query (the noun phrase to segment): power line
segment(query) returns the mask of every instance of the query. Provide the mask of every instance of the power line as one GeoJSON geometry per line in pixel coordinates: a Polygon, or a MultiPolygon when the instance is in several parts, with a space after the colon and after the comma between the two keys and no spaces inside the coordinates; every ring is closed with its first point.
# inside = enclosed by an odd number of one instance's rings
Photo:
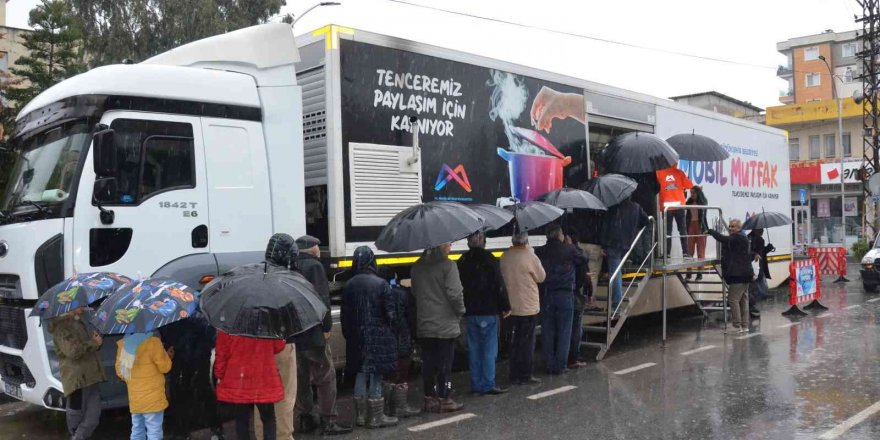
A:
{"type": "MultiPolygon", "coordinates": [[[[461,16],[503,24],[529,29],[568,36],[627,47],[651,51],[703,60],[743,66],[766,69],[777,69],[779,66],[769,66],[695,54],[660,48],[645,46],[604,38],[580,34],[521,23],[490,17],[444,9],[438,7],[425,5],[403,0],[385,0],[390,2],[461,16]]],[[[801,73],[816,73],[814,72],[798,72],[801,73]]]]}

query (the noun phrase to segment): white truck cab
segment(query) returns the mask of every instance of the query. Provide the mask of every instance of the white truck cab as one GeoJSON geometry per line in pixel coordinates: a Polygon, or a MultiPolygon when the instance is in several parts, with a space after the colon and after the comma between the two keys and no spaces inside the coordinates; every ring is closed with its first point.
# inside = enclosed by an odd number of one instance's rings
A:
{"type": "MultiPolygon", "coordinates": [[[[0,361],[0,373],[5,393],[29,402],[57,408],[62,405],[58,368],[51,342],[37,318],[26,318],[41,292],[75,272],[111,271],[131,276],[171,276],[196,287],[201,276],[218,274],[224,267],[260,259],[268,236],[277,231],[297,235],[305,232],[302,150],[301,88],[297,86],[294,64],[299,58],[291,27],[281,23],[258,26],[192,43],[136,65],[116,65],[97,68],[57,84],[30,102],[18,116],[13,141],[18,158],[0,202],[0,361]]],[[[119,383],[111,380],[102,386],[106,406],[125,405],[125,392],[119,383]]],[[[103,354],[108,378],[112,378],[116,344],[104,344],[103,354]]]]}

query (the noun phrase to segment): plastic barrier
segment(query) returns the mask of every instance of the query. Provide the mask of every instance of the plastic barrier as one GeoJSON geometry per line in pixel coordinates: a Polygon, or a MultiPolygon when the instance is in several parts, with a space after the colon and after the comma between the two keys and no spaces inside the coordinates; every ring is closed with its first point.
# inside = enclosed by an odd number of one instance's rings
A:
{"type": "Polygon", "coordinates": [[[815,309],[822,310],[827,309],[818,302],[821,296],[821,266],[817,260],[813,258],[806,259],[794,261],[789,264],[790,276],[789,282],[790,292],[789,301],[791,308],[782,314],[788,316],[801,316],[806,314],[796,306],[800,303],[811,302],[805,309],[815,309]]]}
{"type": "Polygon", "coordinates": [[[841,277],[845,277],[847,273],[847,253],[846,248],[842,247],[822,246],[811,247],[807,248],[809,257],[817,262],[819,270],[822,275],[838,275],[841,277]]]}

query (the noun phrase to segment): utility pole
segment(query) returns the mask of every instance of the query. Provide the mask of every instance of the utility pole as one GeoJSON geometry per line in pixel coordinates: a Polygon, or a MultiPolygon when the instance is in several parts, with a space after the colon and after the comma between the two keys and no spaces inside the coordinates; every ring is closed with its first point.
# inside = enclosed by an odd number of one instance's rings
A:
{"type": "MultiPolygon", "coordinates": [[[[880,88],[880,69],[877,64],[880,60],[880,4],[880,0],[856,0],[863,10],[862,17],[856,17],[856,22],[862,24],[862,31],[857,34],[862,45],[861,50],[857,55],[862,63],[861,79],[863,86],[862,104],[863,108],[863,157],[861,174],[866,207],[873,207],[873,222],[868,240],[870,244],[880,231],[880,203],[874,200],[872,196],[880,196],[880,194],[872,194],[868,186],[868,178],[866,170],[870,168],[875,172],[880,171],[878,152],[880,145],[877,138],[880,133],[880,109],[877,104],[877,95],[880,88]]],[[[868,210],[864,209],[866,217],[868,210]]]]}

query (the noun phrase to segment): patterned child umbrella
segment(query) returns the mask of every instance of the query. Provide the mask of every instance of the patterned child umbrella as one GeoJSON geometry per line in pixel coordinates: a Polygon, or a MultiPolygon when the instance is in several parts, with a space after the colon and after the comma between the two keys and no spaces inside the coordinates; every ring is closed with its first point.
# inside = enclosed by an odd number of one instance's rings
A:
{"type": "Polygon", "coordinates": [[[101,334],[122,334],[151,332],[163,326],[191,316],[197,305],[198,292],[182,283],[166,278],[155,278],[130,282],[107,298],[98,309],[91,321],[101,334]]]}
{"type": "Polygon", "coordinates": [[[69,312],[80,307],[85,307],[108,296],[127,283],[131,282],[130,278],[118,274],[106,272],[98,272],[94,273],[85,273],[77,274],[55,285],[42,294],[29,316],[38,316],[44,319],[49,319],[69,312]]]}

